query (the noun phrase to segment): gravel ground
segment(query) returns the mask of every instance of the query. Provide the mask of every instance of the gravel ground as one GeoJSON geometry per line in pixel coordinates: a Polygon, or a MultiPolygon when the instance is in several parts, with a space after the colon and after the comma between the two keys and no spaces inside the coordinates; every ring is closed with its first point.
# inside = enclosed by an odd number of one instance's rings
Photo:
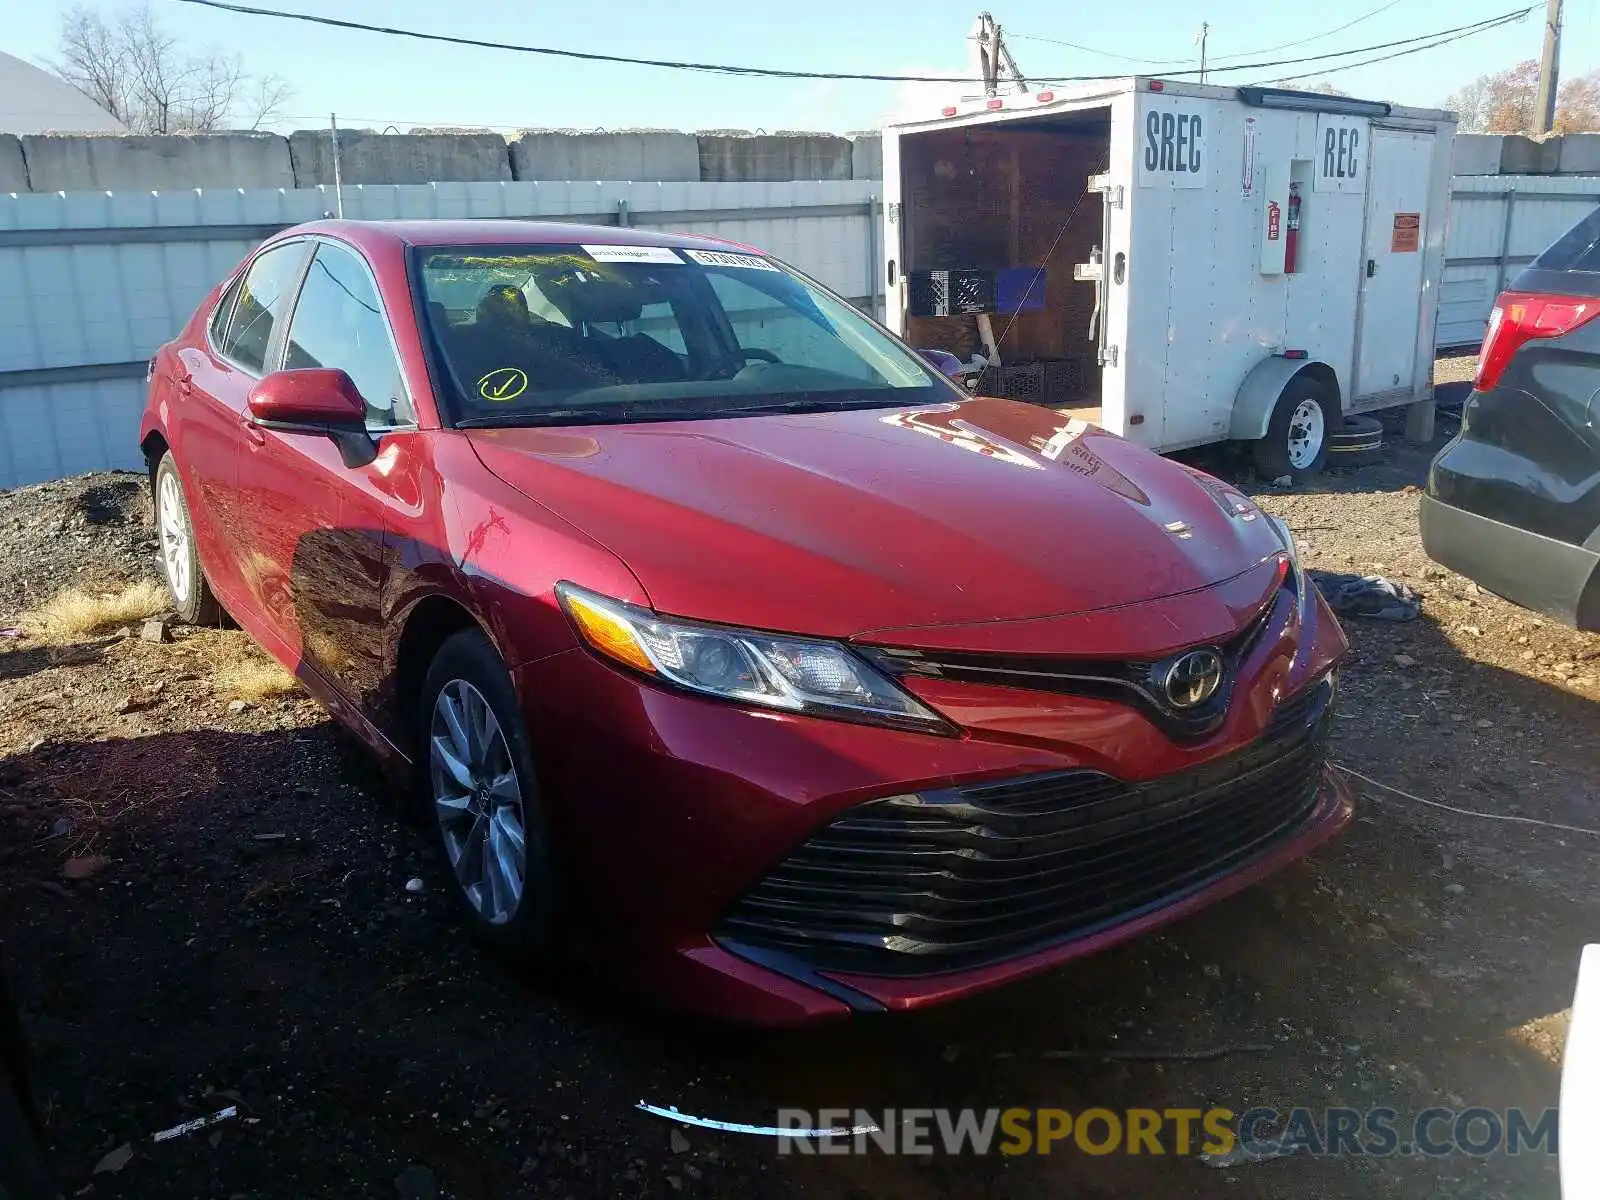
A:
{"type": "MultiPolygon", "coordinates": [[[[926,1015],[769,1035],[659,1013],[575,965],[535,979],[509,972],[467,947],[449,918],[441,874],[403,804],[313,703],[298,694],[233,711],[213,667],[252,652],[238,630],[187,630],[168,645],[124,637],[60,651],[0,640],[0,931],[37,1059],[48,1132],[70,1196],[141,1197],[647,1196],[967,1197],[1181,1195],[1203,1198],[1556,1197],[1555,1163],[1548,1155],[1294,1159],[1215,1169],[1185,1157],[890,1158],[780,1157],[766,1140],[673,1128],[632,1108],[640,1098],[730,1120],[771,1123],[778,1107],[997,1106],[1391,1106],[1407,1116],[1428,1105],[1546,1108],[1557,1100],[1559,1052],[1578,954],[1600,915],[1592,882],[1592,837],[1455,815],[1365,785],[1357,824],[1307,862],[1167,931],[1019,986],[926,1015]],[[149,1134],[232,1103],[241,1116],[209,1130],[153,1145],[149,1134]],[[1156,1061],[1094,1061],[1100,1050],[1151,1051],[1156,1061]],[[105,1155],[127,1144],[133,1155],[119,1170],[93,1173],[105,1155]],[[1262,1049],[1203,1060],[1183,1057],[1242,1044],[1262,1049]]],[[[1333,753],[1337,761],[1416,797],[1471,810],[1600,827],[1600,751],[1594,738],[1600,641],[1538,620],[1426,562],[1417,540],[1415,491],[1433,449],[1391,445],[1384,462],[1293,492],[1244,485],[1300,534],[1310,566],[1402,578],[1423,594],[1423,618],[1407,625],[1354,622],[1333,753]]],[[[151,530],[132,476],[113,474],[0,494],[0,527],[11,539],[0,573],[0,628],[22,605],[81,575],[96,586],[151,571],[151,530]]]]}

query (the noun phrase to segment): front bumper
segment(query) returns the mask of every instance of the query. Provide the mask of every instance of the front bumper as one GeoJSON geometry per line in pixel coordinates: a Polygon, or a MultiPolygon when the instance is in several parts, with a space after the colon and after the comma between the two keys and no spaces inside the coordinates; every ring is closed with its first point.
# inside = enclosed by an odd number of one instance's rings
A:
{"type": "MultiPolygon", "coordinates": [[[[1231,842],[1226,795],[1207,809],[1171,781],[1193,776],[1198,792],[1230,775],[1233,764],[1273,739],[1272,720],[1332,667],[1346,647],[1331,613],[1314,597],[1304,628],[1279,620],[1242,663],[1226,720],[1215,734],[1194,745],[1176,744],[1133,708],[1112,700],[943,683],[923,695],[948,712],[962,711],[963,736],[952,738],[757,711],[653,687],[576,650],[532,663],[514,673],[532,737],[554,850],[564,869],[565,918],[583,943],[629,983],[671,1004],[757,1024],[792,1025],[876,1009],[909,1009],[977,991],[1131,938],[1246,886],[1332,836],[1352,814],[1349,793],[1321,766],[1321,742],[1277,795],[1230,793],[1243,806],[1277,804],[1270,818],[1241,822],[1231,842]],[[1005,924],[1003,898],[984,910],[1002,916],[1000,938],[970,954],[930,954],[911,971],[805,940],[788,945],[734,919],[798,851],[838,822],[857,818],[892,797],[924,796],[1092,774],[1108,781],[1112,806],[1079,817],[1117,822],[1147,886],[1121,889],[1096,865],[1118,902],[1091,919],[1072,909],[1037,922],[1005,924]],[[1174,815],[1195,807],[1197,818],[1176,840],[1137,828],[1152,797],[1174,815]],[[1207,836],[1225,843],[1215,855],[1189,853],[1207,836]],[[1182,870],[1156,871],[1175,855],[1182,870]]],[[[1083,845],[1051,844],[1062,855],[1048,886],[1080,893],[1073,872],[1086,869],[1083,845]]]]}

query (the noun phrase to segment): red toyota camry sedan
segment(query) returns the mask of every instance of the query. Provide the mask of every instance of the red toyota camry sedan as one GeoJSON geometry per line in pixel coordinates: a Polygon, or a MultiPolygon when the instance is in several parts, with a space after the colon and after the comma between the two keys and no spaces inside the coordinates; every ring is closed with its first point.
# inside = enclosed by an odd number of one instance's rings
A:
{"type": "Polygon", "coordinates": [[[781,1024],[928,1005],[1024,976],[1152,929],[1243,887],[1327,839],[1351,816],[1350,797],[1324,765],[1343,632],[1300,570],[1289,534],[1228,485],[1048,409],[969,395],[825,287],[748,248],[706,238],[531,222],[327,222],[289,229],[257,249],[154,358],[143,430],[171,599],[184,619],[211,622],[225,610],[418,793],[466,922],[492,944],[537,957],[559,937],[607,961],[623,979],[672,1003],[751,1022],[781,1024]]]}

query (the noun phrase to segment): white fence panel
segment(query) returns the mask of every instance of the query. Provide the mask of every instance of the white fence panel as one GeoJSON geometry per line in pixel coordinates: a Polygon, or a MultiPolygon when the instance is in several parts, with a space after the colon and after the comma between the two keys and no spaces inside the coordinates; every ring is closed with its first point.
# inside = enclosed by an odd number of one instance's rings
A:
{"type": "Polygon", "coordinates": [[[349,219],[438,218],[549,218],[703,233],[759,246],[822,281],[868,311],[881,315],[876,243],[876,180],[765,183],[485,182],[305,189],[207,190],[139,194],[73,193],[0,195],[0,489],[91,470],[142,465],[136,442],[146,362],[160,344],[174,336],[206,292],[258,244],[278,228],[342,211],[349,219]]]}
{"type": "Polygon", "coordinates": [[[1600,203],[1600,177],[1524,176],[1457,176],[1453,181],[1449,232],[1436,331],[1436,345],[1441,348],[1473,345],[1481,341],[1495,296],[1532,258],[1600,203]]]}

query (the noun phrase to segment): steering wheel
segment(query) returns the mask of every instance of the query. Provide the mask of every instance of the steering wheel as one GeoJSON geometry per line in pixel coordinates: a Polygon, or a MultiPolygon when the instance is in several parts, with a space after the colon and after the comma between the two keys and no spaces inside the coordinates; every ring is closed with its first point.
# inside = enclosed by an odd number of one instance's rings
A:
{"type": "Polygon", "coordinates": [[[776,354],[769,350],[762,348],[741,348],[737,353],[748,361],[752,359],[780,365],[781,360],[776,354]]]}

